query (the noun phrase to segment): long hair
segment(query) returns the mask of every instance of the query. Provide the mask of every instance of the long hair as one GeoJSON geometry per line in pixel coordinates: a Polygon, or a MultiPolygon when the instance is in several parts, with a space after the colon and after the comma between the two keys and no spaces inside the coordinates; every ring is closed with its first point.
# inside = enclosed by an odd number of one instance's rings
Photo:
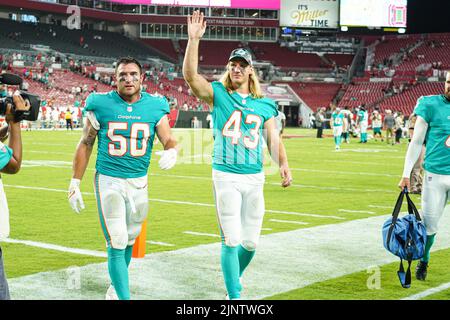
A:
{"type": "MultiPolygon", "coordinates": [[[[249,76],[249,87],[250,95],[254,98],[263,98],[263,95],[260,84],[257,74],[256,70],[253,66],[253,72],[254,73],[249,76]]],[[[224,85],[228,92],[234,91],[230,75],[230,72],[228,68],[225,72],[221,77],[219,81],[224,85]]]]}

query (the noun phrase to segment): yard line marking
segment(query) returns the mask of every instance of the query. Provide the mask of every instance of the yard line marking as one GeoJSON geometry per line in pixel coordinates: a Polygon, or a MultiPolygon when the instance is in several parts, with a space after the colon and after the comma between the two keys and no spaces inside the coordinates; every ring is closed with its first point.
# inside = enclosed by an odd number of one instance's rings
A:
{"type": "Polygon", "coordinates": [[[300,171],[309,172],[326,173],[339,174],[352,175],[371,176],[395,177],[396,178],[401,177],[401,175],[383,174],[379,173],[361,172],[338,171],[320,170],[312,169],[292,168],[291,167],[291,171],[300,171]]]}
{"type": "Polygon", "coordinates": [[[276,219],[270,219],[268,220],[272,222],[287,223],[294,224],[305,225],[309,224],[309,223],[297,221],[282,220],[276,219]]]}
{"type": "Polygon", "coordinates": [[[75,154],[73,153],[56,152],[48,151],[41,151],[31,150],[27,149],[25,153],[29,152],[32,153],[47,154],[51,154],[68,155],[72,156],[75,154]]]}
{"type": "MultiPolygon", "coordinates": [[[[37,142],[23,141],[23,143],[32,143],[34,145],[39,145],[56,146],[62,146],[67,147],[67,144],[50,143],[45,143],[37,142]]],[[[75,152],[74,150],[74,152],[73,155],[75,152]]]]}
{"type": "Polygon", "coordinates": [[[182,233],[186,234],[198,236],[204,236],[220,238],[221,236],[216,234],[204,233],[189,231],[185,231],[182,233]]]}
{"type": "Polygon", "coordinates": [[[400,300],[418,300],[433,294],[446,290],[450,288],[450,282],[448,282],[437,287],[426,290],[417,294],[406,297],[400,300]]]}
{"type": "MultiPolygon", "coordinates": [[[[308,213],[292,212],[288,211],[272,210],[266,209],[265,212],[268,213],[273,213],[293,215],[314,217],[321,218],[327,218],[341,220],[345,220],[345,218],[337,216],[329,215],[324,215],[308,213]]],[[[173,200],[168,200],[160,199],[150,198],[147,200],[151,201],[165,203],[176,204],[197,206],[210,207],[215,207],[215,205],[213,204],[199,203],[183,201],[173,200]]],[[[8,187],[22,189],[26,189],[47,191],[65,193],[69,192],[67,190],[59,189],[55,189],[39,187],[34,187],[14,185],[5,184],[4,187],[8,187]]],[[[94,196],[94,192],[80,192],[84,195],[94,196]]]]}
{"type": "Polygon", "coordinates": [[[393,207],[391,206],[386,206],[372,205],[368,205],[368,207],[374,208],[389,209],[393,209],[393,207]]]}
{"type": "Polygon", "coordinates": [[[162,246],[174,246],[176,245],[168,243],[156,241],[152,241],[148,240],[150,241],[146,241],[146,243],[151,244],[162,246]]]}
{"type": "Polygon", "coordinates": [[[216,206],[212,204],[200,203],[191,202],[174,200],[167,200],[159,199],[149,198],[149,201],[153,201],[157,202],[166,203],[180,204],[187,205],[199,206],[210,207],[214,207],[216,206]]]}
{"type": "MultiPolygon", "coordinates": [[[[291,231],[261,235],[257,253],[251,269],[246,272],[245,277],[246,288],[245,299],[258,300],[278,294],[354,273],[364,271],[371,266],[398,262],[398,257],[388,253],[382,245],[382,237],[379,231],[380,225],[391,215],[383,215],[360,219],[337,224],[308,227],[291,231]],[[302,265],[302,271],[298,270],[298,265],[302,265]],[[327,260],[327,264],[319,263],[327,260]]],[[[143,300],[223,300],[225,289],[220,264],[221,243],[217,241],[209,244],[204,244],[182,249],[148,254],[145,258],[132,260],[129,271],[130,285],[132,299],[143,300]],[[164,274],[160,270],[172,270],[164,274]]],[[[13,300],[41,299],[53,300],[70,299],[95,300],[104,299],[104,294],[110,282],[107,262],[79,266],[82,277],[81,287],[77,291],[67,286],[68,268],[44,272],[7,279],[13,300]]],[[[450,233],[443,233],[432,248],[432,252],[450,247],[450,233]]],[[[444,214],[441,222],[444,226],[450,224],[450,214],[444,214]]]]}
{"type": "Polygon", "coordinates": [[[306,213],[292,212],[287,211],[269,210],[265,210],[267,214],[268,213],[277,213],[284,214],[301,216],[305,216],[321,218],[326,218],[324,217],[340,220],[346,220],[346,218],[338,216],[328,215],[323,215],[306,213]]]}
{"type": "Polygon", "coordinates": [[[64,252],[90,256],[107,258],[107,253],[105,252],[90,250],[85,249],[71,248],[58,245],[39,242],[27,240],[23,240],[7,238],[2,240],[4,242],[17,244],[21,244],[40,248],[52,250],[64,252]]]}
{"type": "Polygon", "coordinates": [[[374,214],[376,213],[372,211],[356,210],[340,209],[337,211],[341,212],[356,213],[361,213],[374,214]]]}
{"type": "MultiPolygon", "coordinates": [[[[374,192],[393,193],[397,193],[397,191],[394,191],[382,189],[362,189],[352,188],[332,187],[328,187],[309,185],[291,184],[291,187],[308,188],[312,188],[324,190],[340,190],[344,191],[365,192],[374,192]]],[[[150,176],[156,176],[169,177],[186,179],[203,180],[207,180],[212,182],[212,177],[192,176],[179,175],[165,174],[151,173],[150,176]]],[[[265,184],[270,185],[281,186],[281,183],[277,183],[265,182],[265,184]]]]}
{"type": "MultiPolygon", "coordinates": [[[[338,163],[353,164],[370,165],[380,165],[380,163],[378,162],[363,162],[355,161],[337,160],[323,160],[321,161],[328,162],[338,163]]],[[[394,163],[391,163],[393,164],[386,163],[382,165],[398,165],[394,163]]]]}

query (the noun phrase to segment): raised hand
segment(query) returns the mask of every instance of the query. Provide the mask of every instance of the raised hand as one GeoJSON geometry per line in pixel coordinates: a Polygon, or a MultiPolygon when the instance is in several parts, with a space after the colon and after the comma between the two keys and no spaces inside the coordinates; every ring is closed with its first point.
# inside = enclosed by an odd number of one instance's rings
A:
{"type": "Polygon", "coordinates": [[[189,39],[201,39],[205,32],[206,28],[206,20],[204,20],[204,14],[197,10],[193,12],[192,16],[188,16],[187,20],[188,28],[188,33],[189,39]]]}

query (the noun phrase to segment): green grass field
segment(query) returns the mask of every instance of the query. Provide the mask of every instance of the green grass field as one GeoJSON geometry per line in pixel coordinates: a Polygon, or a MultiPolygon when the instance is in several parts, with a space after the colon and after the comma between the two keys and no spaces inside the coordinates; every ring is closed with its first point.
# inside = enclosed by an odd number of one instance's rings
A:
{"type": "MultiPolygon", "coordinates": [[[[341,151],[335,152],[332,138],[316,139],[314,130],[288,128],[285,134],[299,137],[284,139],[294,180],[292,187],[281,189],[279,175],[269,163],[266,167],[265,201],[266,209],[262,236],[324,226],[332,227],[343,223],[390,214],[399,191],[396,187],[401,175],[407,143],[393,146],[371,140],[366,144],[359,144],[357,139],[343,145],[341,151]]],[[[34,243],[57,245],[63,247],[105,252],[105,243],[100,226],[93,191],[93,181],[95,162],[95,149],[81,187],[86,208],[80,215],[72,211],[67,200],[67,189],[70,181],[72,158],[82,131],[23,131],[23,167],[18,175],[2,175],[10,209],[11,239],[32,241],[33,244],[2,242],[7,276],[12,281],[20,277],[77,266],[85,266],[106,261],[105,257],[98,257],[39,247],[34,243]]],[[[174,130],[183,149],[176,167],[168,171],[159,170],[157,156],[153,156],[149,173],[149,192],[150,206],[147,231],[147,255],[217,243],[219,238],[201,234],[219,234],[212,191],[210,155],[212,141],[210,131],[174,130]]],[[[380,284],[375,289],[367,285],[369,275],[366,269],[325,280],[315,281],[293,290],[262,297],[268,299],[401,299],[450,282],[447,266],[450,258],[450,245],[444,245],[441,249],[432,253],[428,280],[422,283],[414,279],[411,289],[401,289],[396,276],[397,262],[380,265],[380,284]]],[[[450,299],[450,290],[446,288],[423,299],[450,299]]],[[[302,265],[293,265],[298,271],[298,277],[302,277],[302,265]]],[[[414,195],[413,199],[420,208],[420,198],[414,195]]],[[[322,248],[326,258],[328,248],[322,248]]],[[[448,226],[441,226],[445,233],[448,226]]],[[[320,264],[328,264],[325,258],[320,264]]],[[[154,150],[162,148],[159,143],[154,150]]],[[[309,259],[308,254],[300,258],[309,259]]],[[[347,249],[342,243],[342,251],[347,249]]]]}

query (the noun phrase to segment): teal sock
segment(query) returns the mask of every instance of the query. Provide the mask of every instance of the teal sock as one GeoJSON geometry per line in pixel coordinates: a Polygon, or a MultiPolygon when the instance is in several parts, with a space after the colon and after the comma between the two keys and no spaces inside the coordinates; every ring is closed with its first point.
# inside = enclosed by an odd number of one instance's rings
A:
{"type": "Polygon", "coordinates": [[[125,259],[127,267],[129,267],[131,261],[133,248],[133,245],[129,246],[127,246],[125,250],[125,259]]]}
{"type": "Polygon", "coordinates": [[[120,300],[130,300],[129,283],[127,265],[126,261],[125,256],[126,249],[116,249],[110,247],[109,246],[107,250],[108,254],[108,268],[111,280],[117,294],[120,300]]]}
{"type": "Polygon", "coordinates": [[[230,299],[235,299],[240,298],[240,294],[239,273],[239,268],[238,247],[229,247],[222,243],[221,256],[221,262],[222,270],[224,277],[225,285],[230,299]]]}
{"type": "Polygon", "coordinates": [[[337,146],[340,146],[341,142],[341,136],[337,137],[336,138],[336,142],[337,146]]]}
{"type": "Polygon", "coordinates": [[[242,276],[243,273],[246,268],[249,264],[250,262],[253,258],[255,254],[255,251],[250,251],[246,249],[241,245],[238,248],[238,255],[240,271],[239,272],[239,276],[242,276]]]}
{"type": "Polygon", "coordinates": [[[432,246],[434,243],[436,234],[432,234],[434,235],[427,235],[427,238],[425,247],[425,251],[424,255],[421,260],[423,262],[424,262],[428,263],[430,258],[430,250],[432,246]]]}

